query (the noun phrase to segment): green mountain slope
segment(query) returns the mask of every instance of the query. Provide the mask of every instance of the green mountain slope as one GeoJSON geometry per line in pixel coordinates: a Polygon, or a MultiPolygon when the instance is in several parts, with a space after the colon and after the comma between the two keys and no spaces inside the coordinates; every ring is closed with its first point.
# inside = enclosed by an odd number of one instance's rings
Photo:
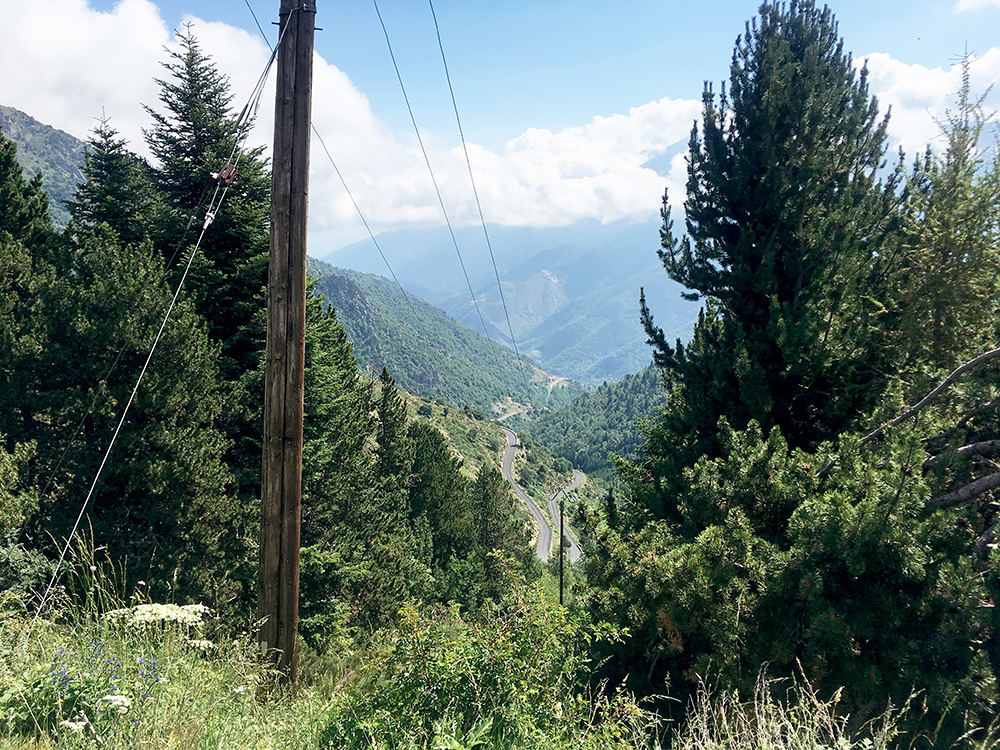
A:
{"type": "MultiPolygon", "coordinates": [[[[446,229],[400,230],[379,235],[379,243],[402,284],[473,330],[482,331],[481,312],[490,336],[510,344],[507,314],[520,350],[548,371],[593,385],[639,371],[651,361],[645,334],[639,322],[639,287],[645,287],[649,303],[659,325],[673,337],[688,338],[700,304],[682,300],[679,285],[668,277],[658,259],[659,222],[613,222],[608,224],[586,221],[563,227],[534,228],[491,226],[490,235],[507,310],[503,306],[490,258],[484,245],[481,226],[459,227],[455,229],[478,302],[478,311],[473,305],[446,229]]],[[[324,258],[336,266],[383,274],[386,267],[365,241],[342,248],[324,258]]]]}
{"type": "Polygon", "coordinates": [[[640,443],[638,424],[641,420],[654,414],[666,405],[666,391],[661,384],[659,371],[651,366],[634,375],[629,375],[619,381],[601,384],[595,391],[584,394],[557,411],[541,416],[536,420],[525,422],[525,428],[535,440],[550,449],[553,453],[570,461],[575,468],[604,477],[610,476],[611,465],[608,457],[610,453],[625,456],[632,455],[640,443]]]}
{"type": "Polygon", "coordinates": [[[362,368],[388,368],[400,386],[419,396],[437,398],[462,406],[469,405],[497,415],[521,411],[529,405],[537,409],[553,409],[565,404],[584,391],[583,386],[563,378],[555,378],[525,359],[521,365],[511,350],[461,325],[442,311],[411,295],[404,296],[400,288],[383,277],[335,268],[323,262],[310,259],[309,271],[319,278],[316,289],[333,306],[353,343],[355,353],[362,368]]]}
{"type": "Polygon", "coordinates": [[[83,179],[80,167],[84,159],[84,143],[73,136],[44,124],[18,110],[0,105],[0,129],[7,138],[17,144],[17,158],[28,178],[42,172],[43,186],[50,199],[49,213],[57,225],[64,226],[70,216],[62,203],[71,198],[78,183],[83,179]]]}

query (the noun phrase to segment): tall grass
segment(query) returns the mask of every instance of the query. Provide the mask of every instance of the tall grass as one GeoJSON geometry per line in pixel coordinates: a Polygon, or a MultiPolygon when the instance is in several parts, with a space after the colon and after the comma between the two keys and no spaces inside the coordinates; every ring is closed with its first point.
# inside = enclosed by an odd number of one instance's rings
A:
{"type": "MultiPolygon", "coordinates": [[[[456,609],[407,608],[397,629],[377,635],[369,651],[321,656],[303,647],[301,679],[294,693],[278,685],[277,675],[255,647],[254,623],[234,624],[198,605],[178,606],[148,601],[143,584],[124,591],[122,570],[97,564],[83,549],[34,628],[23,600],[0,594],[0,749],[25,750],[43,748],[232,748],[242,750],[374,748],[408,750],[506,748],[513,750],[601,750],[670,747],[677,750],[884,750],[934,746],[933,730],[914,740],[899,734],[904,709],[888,708],[879,718],[856,730],[834,701],[822,701],[805,683],[792,686],[760,679],[755,695],[746,700],[728,692],[699,691],[683,726],[668,726],[624,690],[610,691],[586,683],[590,668],[585,646],[601,630],[546,602],[537,589],[513,588],[511,598],[480,620],[468,620],[456,609]]],[[[999,723],[986,732],[961,739],[964,750],[1000,750],[999,723]]]]}
{"type": "Polygon", "coordinates": [[[220,627],[212,612],[198,605],[164,605],[147,601],[142,584],[127,593],[118,587],[123,577],[108,566],[94,565],[92,556],[79,554],[69,575],[31,631],[29,614],[20,602],[8,597],[0,602],[0,747],[15,749],[44,747],[171,748],[314,748],[329,696],[329,683],[303,684],[294,698],[278,685],[275,673],[254,649],[248,622],[241,635],[220,627]]]}

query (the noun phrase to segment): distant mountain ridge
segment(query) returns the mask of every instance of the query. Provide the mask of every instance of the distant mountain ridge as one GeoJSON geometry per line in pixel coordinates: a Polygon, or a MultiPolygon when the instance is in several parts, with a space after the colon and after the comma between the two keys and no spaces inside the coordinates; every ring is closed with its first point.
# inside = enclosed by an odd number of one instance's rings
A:
{"type": "Polygon", "coordinates": [[[29,115],[11,107],[0,105],[0,129],[5,137],[17,144],[17,159],[28,178],[42,172],[43,188],[50,198],[49,211],[55,224],[62,227],[69,221],[69,214],[63,203],[71,199],[77,185],[84,179],[81,169],[84,159],[85,143],[71,135],[36,120],[29,115]]]}
{"type": "Polygon", "coordinates": [[[309,259],[309,270],[318,280],[315,290],[333,307],[353,344],[355,353],[363,369],[387,367],[399,385],[417,396],[442,399],[457,406],[472,406],[494,415],[522,411],[528,404],[543,410],[558,408],[584,392],[582,384],[551,376],[525,358],[521,363],[510,349],[463,326],[441,310],[409,293],[405,295],[394,283],[380,276],[336,268],[320,261],[309,259]]]}
{"type": "MultiPolygon", "coordinates": [[[[640,371],[651,362],[645,334],[639,322],[639,288],[644,287],[657,323],[672,337],[688,338],[700,306],[680,298],[680,286],[668,278],[658,258],[659,222],[642,223],[585,221],[565,227],[537,228],[493,226],[488,227],[504,298],[518,349],[551,372],[594,385],[640,371]]],[[[455,234],[476,295],[474,304],[446,228],[400,230],[379,235],[379,244],[403,286],[444,310],[461,323],[482,333],[481,312],[489,335],[512,345],[500,293],[481,227],[456,227],[455,234]]],[[[385,263],[371,251],[371,241],[360,241],[323,257],[336,266],[372,273],[386,273],[385,263]]]]}

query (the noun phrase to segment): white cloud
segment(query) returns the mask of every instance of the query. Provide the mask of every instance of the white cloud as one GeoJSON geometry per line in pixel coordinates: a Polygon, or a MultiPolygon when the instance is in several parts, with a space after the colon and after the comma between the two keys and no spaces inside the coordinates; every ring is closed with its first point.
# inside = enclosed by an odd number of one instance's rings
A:
{"type": "Polygon", "coordinates": [[[141,141],[139,103],[153,103],[157,97],[153,77],[160,74],[159,61],[171,36],[155,5],[145,0],[123,0],[112,12],[100,13],[91,10],[84,0],[48,0],[44,2],[0,2],[4,23],[0,25],[0,102],[27,112],[37,119],[84,138],[104,112],[133,145],[141,141]]]}
{"type": "MultiPolygon", "coordinates": [[[[507,143],[503,153],[496,153],[470,143],[468,149],[486,220],[509,225],[565,225],[584,218],[615,219],[655,216],[665,180],[640,164],[687,135],[700,106],[699,102],[665,99],[632,109],[629,114],[595,118],[590,124],[554,132],[533,128],[507,143]]],[[[334,156],[370,222],[386,227],[409,222],[441,223],[441,212],[420,151],[385,137],[368,143],[338,144],[334,156]]],[[[450,149],[430,149],[430,158],[449,216],[457,224],[479,221],[463,151],[460,146],[450,149]]],[[[353,207],[332,196],[326,215],[333,220],[352,220],[353,207]]],[[[314,170],[322,175],[325,168],[314,159],[314,170]]],[[[323,133],[325,123],[317,116],[317,125],[323,133]]]]}
{"type": "MultiPolygon", "coordinates": [[[[878,96],[881,111],[891,106],[889,134],[906,152],[909,158],[921,153],[929,145],[934,149],[942,144],[940,123],[945,119],[947,109],[954,107],[956,96],[962,85],[961,65],[953,65],[946,68],[929,68],[919,65],[910,65],[895,59],[884,53],[874,53],[857,60],[859,67],[866,59],[869,68],[871,92],[878,96]]],[[[970,64],[970,81],[973,95],[981,95],[1000,79],[1000,48],[993,48],[970,64]]],[[[994,86],[982,104],[987,113],[1000,110],[1000,90],[994,86]]]]}
{"type": "Polygon", "coordinates": [[[958,0],[954,7],[954,12],[974,11],[984,9],[990,7],[1000,7],[1000,0],[958,0]]]}
{"type": "MultiPolygon", "coordinates": [[[[501,153],[468,144],[486,220],[509,225],[561,226],[586,218],[605,220],[654,218],[665,186],[669,186],[672,202],[681,204],[686,176],[683,152],[672,159],[666,179],[640,165],[686,137],[702,106],[698,101],[666,98],[629,109],[627,113],[594,117],[590,123],[554,132],[532,128],[508,142],[501,153]]],[[[140,104],[158,105],[155,78],[164,76],[165,45],[176,50],[174,37],[151,0],[123,0],[109,13],[94,12],[84,0],[47,0],[44,4],[0,0],[5,22],[0,27],[0,101],[81,138],[86,136],[103,110],[136,151],[146,152],[140,129],[150,123],[140,104]],[[45,44],[23,30],[45,28],[45,44]]],[[[367,100],[342,71],[319,57],[315,58],[313,119],[374,231],[415,224],[440,224],[441,213],[422,155],[412,134],[395,135],[375,116],[367,100]]],[[[880,52],[867,56],[872,90],[883,105],[892,105],[891,134],[913,156],[939,134],[933,117],[941,117],[961,84],[959,67],[933,69],[907,64],[880,52]]],[[[319,144],[313,141],[310,216],[315,249],[320,255],[364,233],[354,208],[319,144]]],[[[258,36],[224,24],[190,19],[203,49],[230,78],[236,108],[241,108],[270,54],[258,36]]],[[[449,215],[456,224],[479,221],[462,148],[447,146],[429,133],[423,135],[449,215]]],[[[973,89],[981,91],[1000,78],[1000,49],[992,49],[971,65],[973,89]]],[[[252,144],[271,143],[273,85],[265,93],[252,144]]],[[[999,86],[986,105],[995,110],[1000,102],[999,86]]]]}

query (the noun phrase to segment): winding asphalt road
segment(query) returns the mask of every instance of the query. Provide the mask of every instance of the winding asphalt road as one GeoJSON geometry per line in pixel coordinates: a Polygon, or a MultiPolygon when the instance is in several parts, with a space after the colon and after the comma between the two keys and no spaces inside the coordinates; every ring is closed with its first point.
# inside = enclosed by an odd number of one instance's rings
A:
{"type": "MultiPolygon", "coordinates": [[[[517,443],[517,435],[509,428],[501,426],[507,442],[507,448],[503,456],[502,467],[503,476],[511,485],[516,493],[526,504],[539,530],[536,551],[537,558],[544,564],[548,561],[552,548],[553,530],[539,508],[516,482],[510,472],[517,443]]],[[[550,497],[548,501],[550,516],[555,524],[559,523],[559,507],[558,500],[560,495],[575,489],[582,483],[583,474],[574,470],[572,483],[550,497]]],[[[580,546],[570,533],[564,533],[569,543],[568,555],[571,562],[576,562],[581,556],[580,546]]]]}
{"type": "Polygon", "coordinates": [[[536,550],[536,556],[544,565],[548,560],[552,544],[552,530],[541,511],[533,501],[515,481],[511,473],[511,467],[517,443],[517,435],[508,428],[501,426],[507,441],[507,448],[504,454],[502,464],[502,472],[504,477],[511,485],[516,493],[526,504],[538,528],[538,538],[536,550]]]}

